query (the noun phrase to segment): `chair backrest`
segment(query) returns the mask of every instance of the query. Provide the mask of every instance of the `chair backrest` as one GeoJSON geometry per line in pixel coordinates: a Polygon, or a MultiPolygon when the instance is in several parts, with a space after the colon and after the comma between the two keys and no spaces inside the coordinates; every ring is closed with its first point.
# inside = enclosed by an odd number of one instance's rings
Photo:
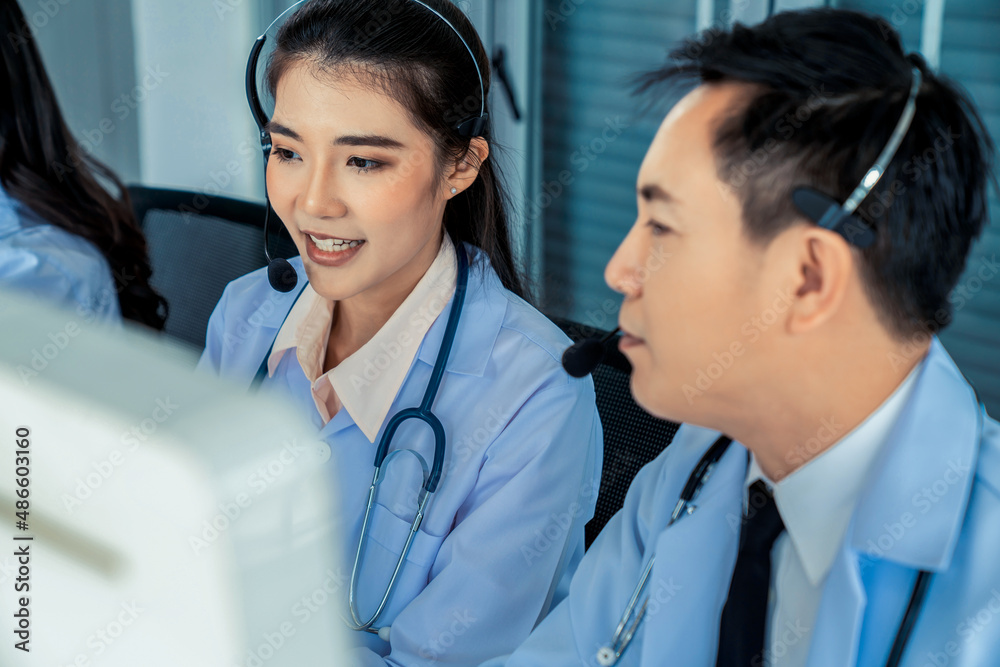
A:
{"type": "MultiPolygon", "coordinates": [[[[593,373],[598,411],[602,422],[604,446],[604,457],[600,488],[594,518],[586,525],[586,546],[590,545],[611,517],[622,507],[626,493],[634,477],[643,466],[652,460],[668,446],[679,428],[679,424],[655,418],[640,407],[632,397],[630,389],[631,365],[617,347],[619,337],[615,336],[604,344],[604,358],[593,373]]],[[[604,336],[607,332],[569,321],[553,318],[557,325],[574,341],[594,336],[604,336]]]]}
{"type": "MultiPolygon", "coordinates": [[[[200,350],[204,345],[209,317],[229,281],[266,265],[263,249],[263,227],[266,209],[263,204],[185,191],[128,186],[134,210],[147,239],[153,273],[151,283],[167,300],[170,307],[165,333],[200,350]]],[[[273,256],[287,258],[299,254],[277,217],[272,212],[270,250],[273,256]]]]}

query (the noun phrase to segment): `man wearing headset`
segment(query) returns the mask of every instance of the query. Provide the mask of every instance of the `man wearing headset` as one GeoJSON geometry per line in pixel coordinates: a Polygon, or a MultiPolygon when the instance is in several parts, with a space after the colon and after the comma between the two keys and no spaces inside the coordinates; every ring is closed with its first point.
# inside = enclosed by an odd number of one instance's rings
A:
{"type": "Polygon", "coordinates": [[[986,223],[993,148],[967,95],[915,55],[905,56],[897,33],[882,20],[836,9],[781,13],[754,27],[703,33],[674,51],[671,66],[646,77],[646,90],[690,73],[701,83],[670,111],[648,151],[638,177],[638,219],[605,271],[608,284],[623,294],[621,347],[634,366],[632,389],[639,403],[658,416],[685,422],[670,447],[637,475],[623,506],[588,552],[573,579],[569,595],[505,663],[511,666],[609,665],[758,666],[987,665],[1000,654],[1000,432],[935,335],[960,306],[962,271],[996,274],[995,258],[966,257],[986,223]],[[669,256],[662,268],[649,268],[650,257],[669,256]]]}

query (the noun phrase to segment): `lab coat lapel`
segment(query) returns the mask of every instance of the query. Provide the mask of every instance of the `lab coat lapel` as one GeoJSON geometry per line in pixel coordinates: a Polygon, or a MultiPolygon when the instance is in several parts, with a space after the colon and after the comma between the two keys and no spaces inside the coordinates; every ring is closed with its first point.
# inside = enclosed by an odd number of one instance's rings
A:
{"type": "Polygon", "coordinates": [[[863,613],[866,600],[865,590],[862,585],[856,555],[843,545],[827,577],[812,636],[808,664],[829,667],[852,667],[855,663],[863,613]]]}
{"type": "Polygon", "coordinates": [[[255,305],[237,322],[228,322],[222,343],[225,356],[231,355],[232,361],[225,364],[228,375],[245,386],[249,386],[255,377],[261,363],[277,336],[282,324],[306,285],[305,271],[300,258],[296,257],[290,260],[299,277],[299,285],[289,293],[280,293],[272,289],[267,282],[253,284],[253,289],[262,290],[261,294],[232,296],[250,300],[255,305]]]}
{"type": "Polygon", "coordinates": [[[978,403],[971,388],[935,337],[910,398],[873,467],[859,500],[849,541],[857,551],[919,569],[940,570],[948,566],[955,548],[970,494],[978,453],[978,403]],[[891,530],[898,523],[904,530],[891,530]]]}
{"type": "MultiPolygon", "coordinates": [[[[672,526],[662,531],[655,545],[656,562],[649,582],[650,606],[647,612],[642,657],[642,665],[676,664],[692,667],[714,665],[721,612],[726,599],[737,552],[742,509],[742,492],[747,463],[747,453],[743,447],[734,443],[719,462],[694,503],[697,508],[691,515],[684,515],[672,526]]],[[[693,458],[686,470],[692,470],[698,458],[693,458]]],[[[669,515],[672,505],[664,509],[669,515]]]]}
{"type": "MultiPolygon", "coordinates": [[[[470,261],[467,290],[452,349],[446,367],[448,372],[482,377],[491,357],[507,311],[507,298],[499,298],[489,292],[502,292],[503,288],[484,252],[468,244],[463,244],[470,261]]],[[[453,295],[426,334],[417,354],[417,358],[431,367],[435,366],[454,300],[453,295]]]]}
{"type": "Polygon", "coordinates": [[[916,570],[940,571],[948,567],[963,523],[978,452],[977,423],[978,405],[973,392],[935,337],[911,395],[865,483],[844,543],[826,580],[810,648],[809,664],[837,667],[876,664],[884,662],[908,601],[916,570]]]}

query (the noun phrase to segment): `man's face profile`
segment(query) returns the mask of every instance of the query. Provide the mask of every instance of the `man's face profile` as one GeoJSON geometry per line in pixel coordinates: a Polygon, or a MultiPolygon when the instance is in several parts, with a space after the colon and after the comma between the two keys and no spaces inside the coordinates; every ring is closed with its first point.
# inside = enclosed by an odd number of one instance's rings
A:
{"type": "Polygon", "coordinates": [[[743,232],[742,205],[735,192],[719,178],[713,144],[718,121],[742,108],[748,85],[728,83],[699,86],[681,100],[665,118],[645,157],[638,178],[638,219],[606,269],[606,282],[625,296],[619,322],[628,336],[623,350],[633,365],[632,387],[639,404],[658,416],[696,424],[745,390],[760,373],[765,373],[769,330],[780,327],[782,302],[779,275],[768,275],[769,257],[773,244],[763,247],[751,243],[743,232]]]}

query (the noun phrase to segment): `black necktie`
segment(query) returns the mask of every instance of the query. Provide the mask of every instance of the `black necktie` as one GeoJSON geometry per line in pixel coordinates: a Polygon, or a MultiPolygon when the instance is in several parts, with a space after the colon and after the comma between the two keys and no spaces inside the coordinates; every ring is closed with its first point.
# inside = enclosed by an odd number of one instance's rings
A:
{"type": "Polygon", "coordinates": [[[762,667],[763,655],[771,563],[770,552],[774,542],[785,528],[772,496],[763,482],[759,480],[749,488],[747,514],[743,519],[740,536],[740,547],[726,603],[721,618],[717,667],[762,667]]]}

